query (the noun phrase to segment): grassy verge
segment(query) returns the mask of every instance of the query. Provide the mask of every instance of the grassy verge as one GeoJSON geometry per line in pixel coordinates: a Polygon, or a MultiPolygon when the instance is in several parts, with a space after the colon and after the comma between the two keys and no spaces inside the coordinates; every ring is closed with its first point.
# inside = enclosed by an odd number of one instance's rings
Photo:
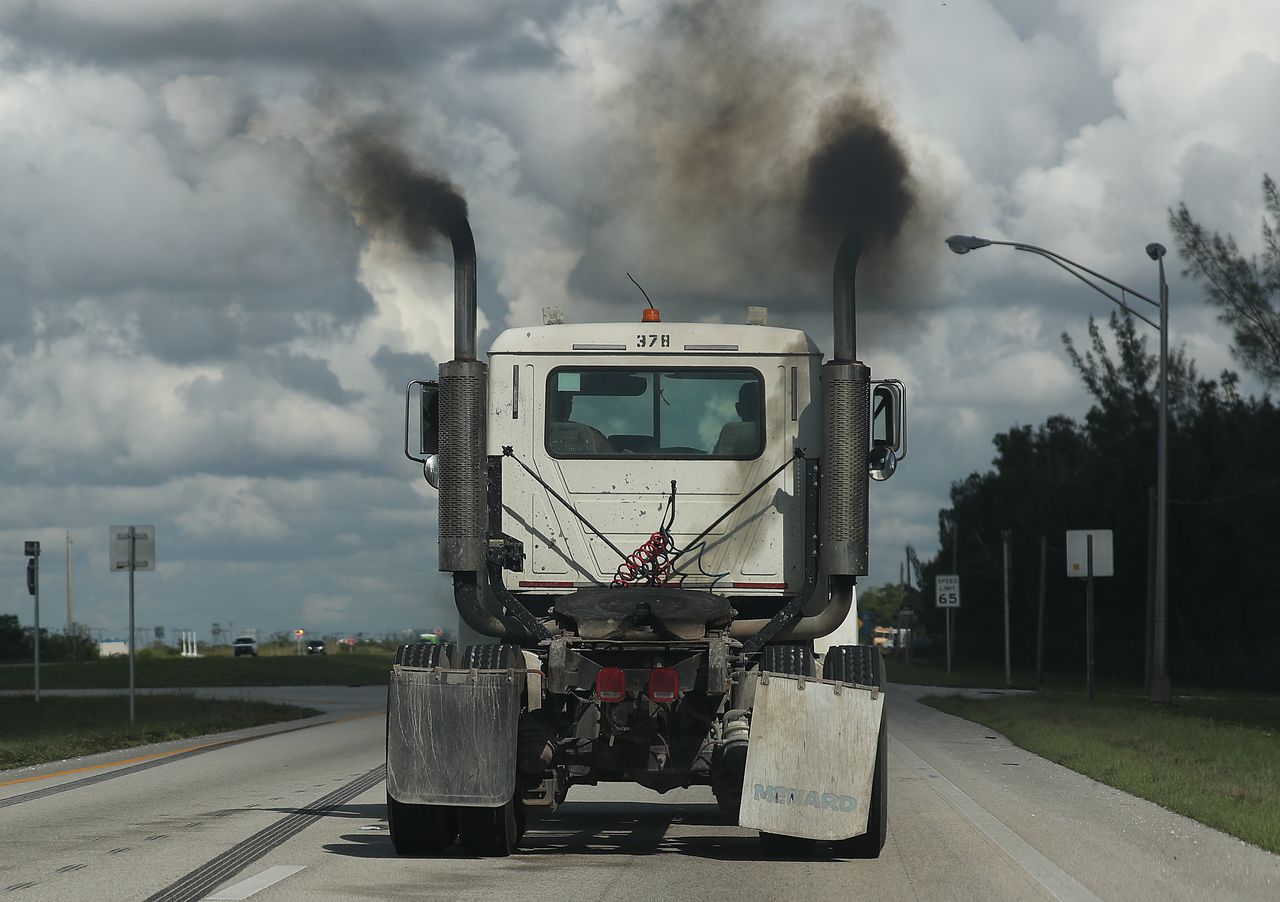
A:
{"type": "Polygon", "coordinates": [[[1092,706],[1081,692],[1047,691],[1030,695],[983,699],[931,696],[922,701],[938,709],[997,729],[1019,746],[1107,784],[1152,801],[1276,853],[1280,851],[1280,697],[1233,695],[1181,698],[1168,707],[1152,705],[1139,694],[1100,693],[1092,706]]]}
{"type": "MultiPolygon", "coordinates": [[[[902,656],[887,656],[885,660],[888,681],[902,684],[953,687],[986,688],[1005,688],[1003,668],[955,664],[951,674],[947,673],[945,663],[934,660],[915,658],[908,664],[902,656]]],[[[1015,671],[1012,675],[1012,688],[1025,689],[1035,689],[1034,673],[1015,671]]]]}
{"type": "Polygon", "coordinates": [[[30,696],[0,698],[0,771],[78,756],[307,717],[321,712],[306,708],[262,702],[215,700],[179,694],[137,696],[134,725],[128,724],[128,700],[124,697],[102,697],[82,698],[45,696],[38,705],[30,696]]]}
{"type": "MultiPolygon", "coordinates": [[[[376,654],[276,657],[138,658],[135,664],[135,682],[138,687],[157,688],[176,688],[216,686],[347,685],[374,685],[386,683],[393,655],[376,654]]],[[[82,662],[71,662],[41,665],[41,688],[128,688],[128,661],[122,657],[82,662]]],[[[0,689],[31,690],[33,683],[32,666],[0,666],[0,689]]]]}

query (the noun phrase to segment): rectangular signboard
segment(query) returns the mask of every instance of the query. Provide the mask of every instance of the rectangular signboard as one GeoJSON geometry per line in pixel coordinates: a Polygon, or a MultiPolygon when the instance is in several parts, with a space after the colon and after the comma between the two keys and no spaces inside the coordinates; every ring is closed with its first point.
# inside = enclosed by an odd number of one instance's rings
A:
{"type": "MultiPolygon", "coordinates": [[[[133,571],[155,571],[155,527],[151,525],[133,526],[133,571]]],[[[112,572],[130,571],[130,526],[109,526],[109,567],[112,572]]]]}
{"type": "Polygon", "coordinates": [[[1087,557],[1087,537],[1092,536],[1092,577],[1112,577],[1114,572],[1113,557],[1113,530],[1068,530],[1066,534],[1066,558],[1067,576],[1084,578],[1089,575],[1087,557]]]}
{"type": "Polygon", "coordinates": [[[958,608],[960,604],[960,576],[954,575],[935,575],[935,588],[936,606],[942,608],[958,608]]]}

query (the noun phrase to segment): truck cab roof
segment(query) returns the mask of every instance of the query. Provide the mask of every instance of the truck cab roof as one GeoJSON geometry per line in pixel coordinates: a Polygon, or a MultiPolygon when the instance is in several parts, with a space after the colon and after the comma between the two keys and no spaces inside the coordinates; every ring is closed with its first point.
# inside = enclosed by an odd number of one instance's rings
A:
{"type": "Polygon", "coordinates": [[[639,356],[650,354],[699,355],[795,355],[822,356],[816,344],[804,331],[777,327],[717,323],[646,322],[615,323],[580,323],[519,327],[506,330],[497,337],[490,349],[490,354],[578,354],[595,352],[616,355],[631,352],[639,356]]]}

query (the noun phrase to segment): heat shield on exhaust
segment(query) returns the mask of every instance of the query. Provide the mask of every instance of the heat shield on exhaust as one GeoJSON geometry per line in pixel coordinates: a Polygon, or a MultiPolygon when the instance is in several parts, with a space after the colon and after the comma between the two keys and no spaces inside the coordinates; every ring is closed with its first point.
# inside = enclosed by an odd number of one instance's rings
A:
{"type": "Polygon", "coordinates": [[[485,807],[501,806],[513,797],[515,786],[517,729],[524,675],[515,671],[460,671],[394,667],[389,687],[387,733],[387,792],[400,803],[485,807]]]}
{"type": "Polygon", "coordinates": [[[739,818],[740,825],[770,833],[821,840],[844,840],[866,833],[884,693],[837,683],[772,673],[755,675],[757,680],[739,818]]]}

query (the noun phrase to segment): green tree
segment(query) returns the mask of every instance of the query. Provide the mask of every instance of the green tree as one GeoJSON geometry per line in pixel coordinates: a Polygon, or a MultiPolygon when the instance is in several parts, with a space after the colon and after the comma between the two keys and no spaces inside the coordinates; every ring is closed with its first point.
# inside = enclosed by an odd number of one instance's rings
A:
{"type": "Polygon", "coordinates": [[[887,625],[896,625],[897,612],[907,601],[907,592],[901,584],[887,584],[882,586],[869,588],[858,592],[857,599],[859,617],[866,623],[878,626],[887,625]]]}
{"type": "MultiPolygon", "coordinates": [[[[41,659],[47,662],[97,658],[99,646],[92,639],[54,634],[41,628],[41,659]]],[[[21,626],[17,615],[0,615],[0,660],[29,662],[33,656],[30,629],[21,626]]]]}
{"type": "Polygon", "coordinates": [[[1245,257],[1233,237],[1208,230],[1194,219],[1184,203],[1170,213],[1170,224],[1182,255],[1189,261],[1183,274],[1204,280],[1208,293],[1208,301],[1219,310],[1219,319],[1233,329],[1233,352],[1244,367],[1253,372],[1269,386],[1280,384],[1280,194],[1274,181],[1268,174],[1263,179],[1262,187],[1265,210],[1261,225],[1264,248],[1261,257],[1245,257]]]}
{"type": "Polygon", "coordinates": [[[19,660],[30,655],[30,644],[25,631],[21,626],[17,615],[9,614],[0,615],[0,660],[19,660]]]}

